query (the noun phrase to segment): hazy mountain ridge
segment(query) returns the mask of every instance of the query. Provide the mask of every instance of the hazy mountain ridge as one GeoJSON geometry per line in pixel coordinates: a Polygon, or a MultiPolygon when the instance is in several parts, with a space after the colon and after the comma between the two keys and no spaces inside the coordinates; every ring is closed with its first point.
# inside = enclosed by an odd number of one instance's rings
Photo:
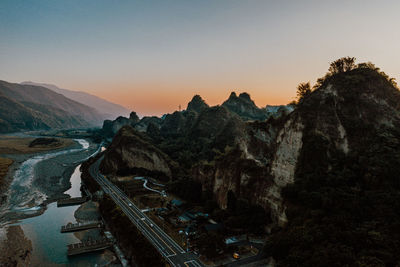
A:
{"type": "Polygon", "coordinates": [[[54,92],[46,88],[37,86],[16,84],[0,81],[0,93],[2,97],[2,104],[0,108],[3,112],[1,118],[3,123],[0,132],[12,132],[16,131],[45,129],[56,128],[64,128],[87,127],[99,125],[103,118],[98,114],[96,110],[69,99],[62,95],[54,92]]]}
{"type": "Polygon", "coordinates": [[[134,120],[126,118],[122,116],[114,120],[106,120],[102,126],[106,136],[110,137],[116,134],[117,130],[126,125],[132,126],[139,131],[146,131],[149,124],[151,122],[165,134],[179,134],[191,128],[197,120],[198,116],[205,112],[212,110],[225,110],[237,116],[244,121],[263,121],[272,117],[280,117],[293,111],[292,105],[268,106],[265,108],[258,108],[247,93],[241,93],[238,98],[235,92],[232,92],[229,98],[219,106],[210,107],[199,95],[195,95],[188,104],[186,110],[180,111],[176,111],[173,113],[164,115],[160,118],[154,116],[152,117],[146,116],[139,120],[134,120]],[[113,128],[115,130],[109,130],[113,128]]]}
{"type": "Polygon", "coordinates": [[[44,87],[63,95],[68,98],[80,103],[86,105],[95,109],[102,115],[103,120],[108,119],[114,119],[120,116],[125,116],[129,114],[129,110],[120,105],[111,102],[85,92],[69,90],[60,88],[54,85],[42,83],[38,83],[27,81],[20,84],[27,85],[32,85],[44,87]]]}

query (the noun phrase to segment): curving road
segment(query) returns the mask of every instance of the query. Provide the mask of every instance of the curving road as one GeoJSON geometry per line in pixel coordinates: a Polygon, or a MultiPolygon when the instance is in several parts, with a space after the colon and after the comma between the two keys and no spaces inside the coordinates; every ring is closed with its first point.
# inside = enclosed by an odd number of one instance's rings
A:
{"type": "Polygon", "coordinates": [[[107,179],[100,173],[99,168],[100,163],[103,157],[102,157],[89,167],[89,171],[91,175],[98,183],[102,188],[104,192],[110,196],[113,200],[121,209],[142,234],[147,238],[165,259],[174,267],[195,267],[204,266],[198,259],[198,258],[193,252],[187,252],[182,248],[158,226],[137,207],[134,204],[119,188],[107,179]]]}

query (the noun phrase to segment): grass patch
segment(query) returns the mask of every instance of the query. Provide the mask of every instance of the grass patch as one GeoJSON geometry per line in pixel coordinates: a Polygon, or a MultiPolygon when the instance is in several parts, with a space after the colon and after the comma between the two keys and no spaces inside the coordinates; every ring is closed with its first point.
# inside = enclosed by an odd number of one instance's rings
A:
{"type": "Polygon", "coordinates": [[[25,154],[34,153],[51,150],[58,149],[70,146],[75,142],[71,139],[57,138],[57,142],[46,144],[40,144],[30,147],[30,145],[36,138],[31,138],[9,137],[2,137],[0,140],[0,154],[25,154]]]}

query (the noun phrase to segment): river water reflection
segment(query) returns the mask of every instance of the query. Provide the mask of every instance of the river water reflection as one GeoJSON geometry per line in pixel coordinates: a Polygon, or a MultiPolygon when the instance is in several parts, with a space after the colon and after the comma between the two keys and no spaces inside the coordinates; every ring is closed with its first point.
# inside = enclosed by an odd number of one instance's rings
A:
{"type": "MultiPolygon", "coordinates": [[[[32,266],[53,266],[58,264],[70,266],[90,266],[101,265],[105,264],[101,252],[93,253],[71,257],[67,257],[67,244],[76,243],[80,241],[73,233],[60,233],[61,226],[71,222],[76,222],[74,215],[79,206],[57,207],[56,203],[54,202],[47,206],[47,210],[42,215],[22,220],[19,224],[22,227],[26,237],[32,241],[33,250],[32,255],[32,266]]],[[[72,187],[65,193],[73,197],[77,197],[81,196],[80,187],[81,180],[80,175],[82,175],[78,165],[71,177],[71,181],[72,187]]]]}

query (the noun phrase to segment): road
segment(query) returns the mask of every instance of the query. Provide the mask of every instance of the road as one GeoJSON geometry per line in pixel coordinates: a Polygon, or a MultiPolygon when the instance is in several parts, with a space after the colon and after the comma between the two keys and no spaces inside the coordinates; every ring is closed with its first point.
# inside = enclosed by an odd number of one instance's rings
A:
{"type": "Polygon", "coordinates": [[[198,257],[192,252],[187,252],[182,248],[157,225],[140,210],[119,188],[103,176],[99,171],[99,167],[102,157],[89,167],[89,172],[102,188],[105,193],[108,194],[137,228],[153,245],[166,260],[174,267],[195,267],[204,266],[198,259],[198,257]]]}

